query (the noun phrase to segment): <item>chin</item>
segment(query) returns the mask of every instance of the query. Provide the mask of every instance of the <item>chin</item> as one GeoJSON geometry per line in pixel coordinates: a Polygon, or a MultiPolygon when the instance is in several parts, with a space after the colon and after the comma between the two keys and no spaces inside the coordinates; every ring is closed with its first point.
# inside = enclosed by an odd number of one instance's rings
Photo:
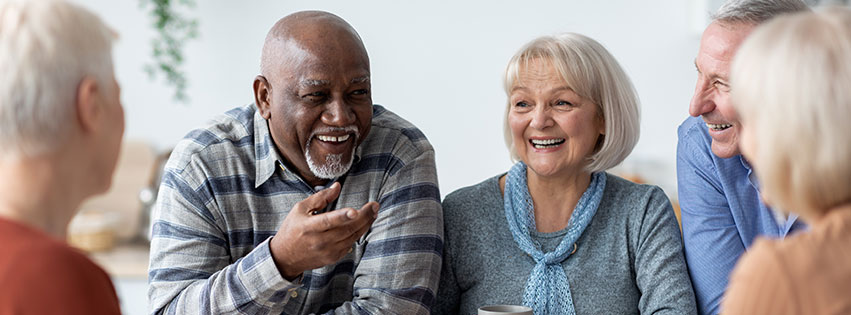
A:
{"type": "Polygon", "coordinates": [[[714,141],[711,146],[712,151],[717,157],[726,159],[740,155],[740,151],[739,151],[737,146],[732,145],[728,144],[716,144],[714,141]]]}
{"type": "Polygon", "coordinates": [[[324,161],[318,161],[308,154],[306,155],[306,161],[312,174],[318,178],[325,179],[332,179],[337,178],[347,173],[351,168],[353,161],[353,154],[346,155],[344,154],[327,154],[324,159],[324,161]]]}
{"type": "Polygon", "coordinates": [[[552,176],[558,173],[559,169],[554,165],[540,163],[536,163],[532,162],[531,164],[527,164],[527,169],[532,172],[539,176],[545,177],[552,176]]]}

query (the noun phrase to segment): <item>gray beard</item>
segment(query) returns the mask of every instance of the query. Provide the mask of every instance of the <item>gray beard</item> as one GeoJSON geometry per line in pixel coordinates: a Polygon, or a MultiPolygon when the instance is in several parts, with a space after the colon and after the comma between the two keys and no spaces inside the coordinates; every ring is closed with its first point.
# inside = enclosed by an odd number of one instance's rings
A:
{"type": "Polygon", "coordinates": [[[323,132],[343,131],[352,133],[354,143],[357,143],[360,136],[357,128],[353,125],[344,127],[331,127],[314,130],[311,134],[305,146],[305,159],[311,172],[318,178],[332,180],[346,174],[353,164],[355,150],[358,145],[354,145],[347,161],[343,162],[343,154],[327,154],[322,162],[319,156],[315,161],[312,155],[310,145],[313,141],[316,134],[323,132]]]}
{"type": "Polygon", "coordinates": [[[354,146],[348,160],[344,164],[343,160],[343,154],[326,154],[324,164],[320,161],[315,161],[310,153],[310,145],[309,147],[310,140],[308,144],[305,149],[305,159],[311,172],[317,177],[323,179],[335,179],[347,173],[352,166],[354,158],[353,157],[355,148],[354,146]]]}

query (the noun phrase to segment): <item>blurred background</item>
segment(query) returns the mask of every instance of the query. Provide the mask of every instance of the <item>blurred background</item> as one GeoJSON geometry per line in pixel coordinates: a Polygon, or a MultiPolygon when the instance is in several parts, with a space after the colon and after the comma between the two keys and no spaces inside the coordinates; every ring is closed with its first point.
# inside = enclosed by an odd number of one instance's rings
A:
{"type": "Polygon", "coordinates": [[[99,14],[121,36],[114,48],[115,65],[127,118],[126,139],[148,141],[157,150],[169,149],[190,130],[201,126],[212,117],[232,108],[253,102],[252,83],[259,70],[260,51],[267,31],[278,19],[292,12],[311,9],[325,10],[343,17],[360,33],[371,58],[373,99],[415,124],[426,134],[436,151],[441,193],[445,195],[458,188],[474,184],[509,168],[510,162],[502,137],[502,124],[506,99],[501,80],[507,61],[521,45],[538,36],[568,31],[588,35],[606,46],[630,75],[642,100],[642,137],[630,158],[644,177],[651,177],[670,194],[675,195],[674,166],[677,126],[685,118],[695,79],[693,60],[707,15],[720,1],[657,0],[652,4],[623,0],[603,1],[461,1],[252,1],[203,0],[190,7],[171,0],[182,16],[198,21],[198,37],[184,42],[185,59],[182,66],[187,82],[185,102],[174,100],[174,87],[161,77],[151,80],[144,67],[152,62],[151,42],[157,35],[146,0],[75,0],[99,14]],[[641,166],[653,168],[644,173],[641,166]]]}
{"type": "Polygon", "coordinates": [[[642,101],[641,139],[630,157],[615,172],[662,187],[674,202],[676,198],[675,158],[678,126],[686,117],[696,78],[693,62],[708,14],[720,5],[720,0],[501,1],[483,0],[457,1],[338,1],[202,0],[189,5],[184,1],[170,0],[171,9],[191,23],[197,23],[197,38],[174,43],[183,48],[184,58],[177,71],[185,77],[184,101],[174,98],[178,84],[160,75],[152,79],[144,69],[154,64],[152,41],[160,37],[154,24],[152,0],[72,0],[94,11],[120,34],[114,49],[114,61],[126,115],[125,147],[111,192],[88,202],[72,224],[70,242],[93,253],[93,257],[113,276],[125,314],[146,314],[147,234],[148,206],[154,199],[160,166],[169,151],[187,132],[226,110],[253,102],[252,81],[259,72],[259,57],[266,32],[279,18],[296,11],[312,9],[325,10],[343,17],[360,33],[371,58],[373,100],[419,126],[434,146],[442,196],[508,170],[511,164],[503,140],[502,124],[506,99],[501,80],[507,61],[521,45],[538,36],[568,31],[591,36],[609,49],[631,78],[642,101]]]}

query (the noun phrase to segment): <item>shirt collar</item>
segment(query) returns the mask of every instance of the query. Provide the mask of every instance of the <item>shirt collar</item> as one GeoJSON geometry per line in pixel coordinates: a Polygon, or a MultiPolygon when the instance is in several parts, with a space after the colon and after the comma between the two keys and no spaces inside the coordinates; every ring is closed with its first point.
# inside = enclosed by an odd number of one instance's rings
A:
{"type": "MultiPolygon", "coordinates": [[[[773,207],[769,207],[766,205],[773,217],[776,223],[782,230],[783,236],[790,230],[797,219],[798,215],[794,213],[787,213],[779,209],[773,207]]],[[[757,176],[752,167],[743,155],[739,155],[743,166],[747,169],[747,174],[750,184],[760,193],[760,184],[757,176]]],[[[761,199],[759,203],[764,203],[761,199]]]]}
{"type": "Polygon", "coordinates": [[[266,182],[275,172],[277,162],[281,160],[268,128],[268,122],[260,113],[258,109],[254,115],[254,138],[255,160],[256,171],[255,176],[255,189],[266,182]]]}
{"type": "Polygon", "coordinates": [[[739,155],[740,160],[743,166],[747,171],[747,173],[748,179],[752,186],[758,190],[760,189],[758,179],[755,174],[752,167],[747,160],[743,155],[739,155]]]}

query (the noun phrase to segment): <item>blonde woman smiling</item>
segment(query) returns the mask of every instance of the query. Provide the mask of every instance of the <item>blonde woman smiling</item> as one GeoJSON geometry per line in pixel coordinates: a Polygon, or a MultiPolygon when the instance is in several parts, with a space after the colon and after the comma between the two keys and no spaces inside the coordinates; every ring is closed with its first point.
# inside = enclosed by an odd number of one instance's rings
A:
{"type": "Polygon", "coordinates": [[[540,37],[525,45],[510,61],[506,71],[504,84],[508,99],[506,114],[505,136],[512,158],[517,162],[509,171],[448,195],[444,201],[445,231],[444,261],[435,314],[473,314],[478,307],[491,304],[523,304],[533,308],[535,314],[584,314],[605,313],[618,314],[663,313],[688,314],[696,312],[694,296],[684,260],[680,235],[675,217],[667,197],[658,187],[635,184],[604,172],[622,161],[633,149],[639,134],[639,100],[630,81],[619,65],[602,45],[584,35],[565,33],[560,35],[540,37]]]}

